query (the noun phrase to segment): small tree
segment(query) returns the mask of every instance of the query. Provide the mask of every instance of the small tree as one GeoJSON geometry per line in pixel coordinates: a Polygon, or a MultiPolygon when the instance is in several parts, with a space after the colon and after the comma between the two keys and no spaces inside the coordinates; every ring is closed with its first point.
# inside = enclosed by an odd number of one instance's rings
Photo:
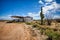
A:
{"type": "Polygon", "coordinates": [[[41,21],[41,25],[43,25],[43,21],[44,15],[42,10],[42,6],[41,8],[41,14],[40,12],[41,21]]]}
{"type": "Polygon", "coordinates": [[[52,13],[48,13],[47,15],[46,13],[47,25],[51,25],[52,20],[53,18],[53,14],[52,13]]]}

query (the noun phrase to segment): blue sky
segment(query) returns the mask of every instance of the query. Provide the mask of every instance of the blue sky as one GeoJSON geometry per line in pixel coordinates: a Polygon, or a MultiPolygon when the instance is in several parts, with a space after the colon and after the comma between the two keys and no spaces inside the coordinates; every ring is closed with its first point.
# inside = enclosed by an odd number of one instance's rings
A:
{"type": "Polygon", "coordinates": [[[43,13],[45,16],[46,18],[46,15],[50,15],[48,16],[53,15],[55,16],[52,18],[59,18],[60,16],[60,1],[58,0],[0,0],[0,19],[11,19],[10,16],[16,16],[14,15],[19,16],[30,16],[34,18],[35,19],[40,19],[39,14],[41,11],[40,12],[41,6],[43,6],[43,13]]]}

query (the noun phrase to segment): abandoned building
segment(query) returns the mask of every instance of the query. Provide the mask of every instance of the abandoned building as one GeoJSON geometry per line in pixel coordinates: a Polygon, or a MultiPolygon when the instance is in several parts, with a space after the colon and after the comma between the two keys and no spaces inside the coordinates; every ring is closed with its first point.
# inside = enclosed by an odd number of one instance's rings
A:
{"type": "Polygon", "coordinates": [[[24,17],[22,16],[10,16],[15,19],[12,19],[17,22],[29,22],[33,21],[33,18],[29,16],[24,17]]]}

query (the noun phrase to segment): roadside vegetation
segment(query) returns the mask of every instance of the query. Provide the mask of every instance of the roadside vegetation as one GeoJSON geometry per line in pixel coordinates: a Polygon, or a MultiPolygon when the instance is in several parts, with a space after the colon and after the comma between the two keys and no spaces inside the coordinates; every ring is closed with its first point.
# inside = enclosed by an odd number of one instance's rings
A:
{"type": "Polygon", "coordinates": [[[48,25],[47,25],[43,24],[45,25],[40,25],[40,24],[37,20],[32,26],[32,27],[38,29],[36,30],[40,30],[40,34],[43,35],[47,35],[49,37],[45,40],[60,40],[60,28],[59,30],[60,26],[59,24],[54,25],[56,26],[51,25],[50,26],[48,25]],[[51,26],[53,27],[55,28],[51,28],[51,26]]]}

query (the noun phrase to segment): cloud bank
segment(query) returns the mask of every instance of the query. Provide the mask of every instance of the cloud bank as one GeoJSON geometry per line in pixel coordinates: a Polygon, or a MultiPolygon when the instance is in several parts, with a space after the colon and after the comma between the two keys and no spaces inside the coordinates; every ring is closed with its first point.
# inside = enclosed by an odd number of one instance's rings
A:
{"type": "Polygon", "coordinates": [[[44,0],[45,2],[49,2],[47,3],[54,1],[52,0],[44,0]]]}
{"type": "MultiPolygon", "coordinates": [[[[52,15],[55,13],[57,13],[55,12],[60,10],[60,4],[56,3],[56,1],[54,0],[42,0],[44,1],[40,0],[38,2],[40,5],[41,3],[40,7],[42,4],[43,8],[43,13],[45,16],[45,18],[48,16],[51,16],[51,18],[53,17],[54,19],[56,15],[52,15]]],[[[38,19],[36,18],[40,19],[39,15],[40,15],[41,10],[37,13],[32,13],[34,12],[28,13],[28,15],[33,17],[34,19],[38,19]]],[[[40,9],[40,8],[39,7],[39,9],[40,9]]],[[[57,17],[56,16],[56,18],[57,18],[57,17]]],[[[49,18],[50,18],[50,17],[49,17],[49,18]]]]}

